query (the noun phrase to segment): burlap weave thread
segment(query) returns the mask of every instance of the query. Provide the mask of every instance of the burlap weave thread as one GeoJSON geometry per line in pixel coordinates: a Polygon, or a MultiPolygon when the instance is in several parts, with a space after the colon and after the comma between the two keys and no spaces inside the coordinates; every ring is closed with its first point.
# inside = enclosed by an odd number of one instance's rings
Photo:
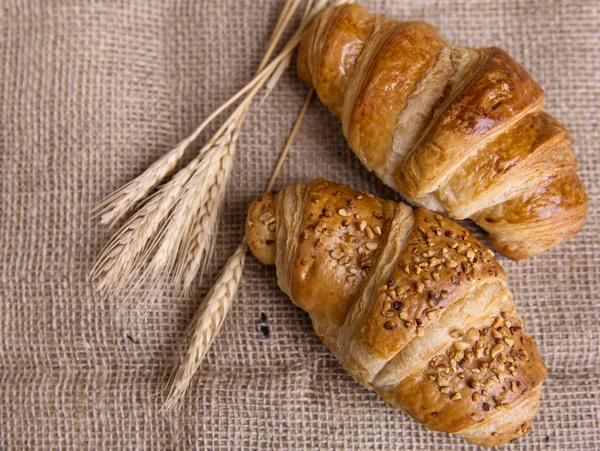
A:
{"type": "MultiPolygon", "coordinates": [[[[290,70],[260,109],[252,108],[243,128],[213,261],[202,283],[197,282],[193,296],[180,299],[167,285],[145,322],[125,332],[115,319],[119,300],[98,297],[87,277],[95,258],[112,233],[90,217],[90,210],[99,200],[135,176],[194,129],[196,125],[247,81],[258,66],[283,0],[106,0],[0,0],[0,449],[319,449],[476,450],[458,438],[428,431],[353,381],[315,336],[307,317],[276,288],[275,271],[249,256],[237,299],[179,414],[159,416],[162,397],[153,396],[188,323],[218,271],[242,238],[245,211],[267,180],[308,89],[290,70]]],[[[590,196],[590,210],[581,235],[540,256],[517,264],[502,258],[517,305],[548,366],[542,406],[532,433],[506,450],[591,450],[600,447],[600,212],[600,124],[600,2],[593,0],[372,0],[364,3],[370,10],[402,19],[423,19],[434,23],[448,40],[459,45],[505,47],[546,89],[548,110],[569,128],[580,162],[580,174],[590,196]]],[[[310,108],[275,189],[321,176],[389,197],[399,198],[362,167],[345,144],[339,123],[316,99],[310,108]]]]}

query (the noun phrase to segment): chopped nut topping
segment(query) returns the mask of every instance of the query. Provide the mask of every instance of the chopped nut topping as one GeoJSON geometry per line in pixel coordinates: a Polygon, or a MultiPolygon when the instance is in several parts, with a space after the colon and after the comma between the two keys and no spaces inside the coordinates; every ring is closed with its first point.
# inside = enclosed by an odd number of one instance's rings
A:
{"type": "Polygon", "coordinates": [[[462,399],[462,396],[460,392],[458,392],[451,396],[450,399],[452,401],[457,401],[462,399]]]}
{"type": "Polygon", "coordinates": [[[437,378],[436,379],[436,383],[440,386],[449,386],[449,382],[446,378],[441,375],[438,374],[437,378]]]}
{"type": "Polygon", "coordinates": [[[340,265],[344,265],[348,264],[351,260],[349,256],[348,258],[346,255],[339,259],[339,263],[340,265]]]}
{"type": "Polygon", "coordinates": [[[397,326],[396,322],[392,321],[388,321],[384,323],[384,328],[387,330],[393,330],[397,328],[397,326]]]}
{"type": "Polygon", "coordinates": [[[439,265],[443,262],[438,258],[434,257],[430,259],[429,263],[429,267],[434,267],[439,265]]]}
{"type": "Polygon", "coordinates": [[[338,214],[341,216],[345,216],[343,217],[349,216],[349,215],[346,209],[343,208],[338,210],[338,214]]]}
{"type": "Polygon", "coordinates": [[[468,330],[465,337],[471,341],[477,341],[480,337],[480,335],[477,329],[476,328],[472,328],[468,330]]]}
{"type": "Polygon", "coordinates": [[[362,220],[359,225],[359,229],[361,232],[364,231],[367,226],[367,222],[364,220],[362,220]]]}
{"type": "Polygon", "coordinates": [[[378,244],[375,242],[369,242],[365,244],[365,246],[368,250],[373,251],[377,249],[378,248],[378,244]]]}
{"type": "MultiPolygon", "coordinates": [[[[463,351],[467,349],[469,346],[469,344],[465,342],[455,342],[454,345],[455,349],[459,351],[463,351]]],[[[459,360],[458,358],[457,360],[459,360]]]]}
{"type": "Polygon", "coordinates": [[[441,314],[437,311],[431,311],[426,314],[427,318],[432,321],[436,321],[439,319],[440,315],[441,314]]]}
{"type": "Polygon", "coordinates": [[[450,371],[450,369],[448,365],[444,363],[442,363],[437,366],[437,371],[446,373],[447,375],[450,371]]]}
{"type": "Polygon", "coordinates": [[[330,255],[333,259],[338,260],[344,255],[341,251],[336,249],[331,252],[330,251],[330,255]]]}
{"type": "Polygon", "coordinates": [[[456,329],[450,332],[450,336],[453,338],[460,338],[462,336],[462,332],[460,330],[456,329]]]}
{"type": "Polygon", "coordinates": [[[271,213],[267,211],[268,212],[263,213],[259,218],[260,221],[265,222],[272,217],[272,215],[271,213]]]}

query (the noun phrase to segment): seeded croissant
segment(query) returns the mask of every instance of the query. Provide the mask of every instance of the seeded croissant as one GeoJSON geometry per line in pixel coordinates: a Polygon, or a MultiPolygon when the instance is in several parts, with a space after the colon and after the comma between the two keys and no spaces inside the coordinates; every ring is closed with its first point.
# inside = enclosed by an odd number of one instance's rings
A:
{"type": "Polygon", "coordinates": [[[517,315],[504,272],[491,253],[464,228],[427,210],[389,201],[324,180],[317,180],[312,183],[289,186],[276,195],[264,194],[251,204],[246,223],[246,236],[251,252],[264,264],[275,264],[279,286],[300,307],[309,313],[315,330],[323,342],[356,380],[431,429],[458,434],[476,444],[490,446],[504,443],[526,433],[539,406],[541,384],[546,372],[536,345],[524,332],[521,318],[517,315]]]}
{"type": "Polygon", "coordinates": [[[362,6],[351,4],[328,8],[322,13],[305,35],[298,51],[297,70],[302,79],[314,86],[322,102],[340,119],[349,145],[365,166],[410,202],[458,219],[471,218],[489,234],[489,240],[500,252],[515,260],[531,257],[578,233],[587,211],[587,196],[576,172],[577,160],[571,149],[569,134],[562,125],[543,111],[543,91],[530,75],[505,52],[497,48],[475,49],[449,46],[434,27],[424,22],[401,22],[371,15],[362,6]]]}

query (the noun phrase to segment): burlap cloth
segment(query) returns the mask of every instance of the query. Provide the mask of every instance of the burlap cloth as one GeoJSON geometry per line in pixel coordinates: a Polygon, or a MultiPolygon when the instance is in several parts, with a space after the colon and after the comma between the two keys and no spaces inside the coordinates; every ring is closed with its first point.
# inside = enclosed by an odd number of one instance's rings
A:
{"type": "MultiPolygon", "coordinates": [[[[163,396],[154,396],[190,318],[219,269],[242,237],[242,225],[249,202],[262,191],[308,88],[290,70],[260,109],[254,108],[245,123],[224,208],[216,253],[203,282],[197,284],[193,297],[178,298],[167,286],[144,323],[126,331],[115,321],[118,299],[103,300],[86,278],[99,251],[113,232],[90,218],[90,209],[96,202],[132,178],[194,129],[195,125],[245,83],[257,67],[283,2],[264,0],[97,1],[2,0],[0,12],[0,447],[6,449],[38,448],[233,449],[381,449],[431,450],[476,449],[457,438],[429,431],[352,380],[316,337],[305,313],[292,305],[276,286],[275,271],[248,257],[238,297],[179,414],[158,415],[163,396]]],[[[517,305],[548,366],[543,402],[532,434],[504,449],[595,450],[600,442],[599,334],[600,248],[599,185],[600,1],[421,0],[402,1],[367,1],[371,10],[403,19],[425,19],[440,27],[444,36],[456,44],[476,46],[497,45],[507,49],[546,88],[548,109],[571,130],[582,178],[590,196],[590,210],[582,234],[553,250],[520,264],[498,257],[506,268],[517,305]]],[[[338,121],[314,100],[276,187],[321,176],[390,197],[395,195],[366,171],[347,148],[338,121]]]]}

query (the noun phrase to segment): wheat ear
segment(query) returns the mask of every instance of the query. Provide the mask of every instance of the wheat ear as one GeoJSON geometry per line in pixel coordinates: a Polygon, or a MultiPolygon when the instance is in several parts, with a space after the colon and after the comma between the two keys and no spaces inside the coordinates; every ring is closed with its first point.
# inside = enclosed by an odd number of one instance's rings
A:
{"type": "Polygon", "coordinates": [[[153,196],[128,220],[118,233],[114,235],[101,253],[91,273],[92,278],[98,281],[97,287],[100,291],[118,293],[130,279],[133,273],[133,268],[137,266],[150,240],[155,234],[163,221],[170,211],[174,201],[180,194],[187,181],[194,173],[198,161],[192,161],[189,165],[179,172],[153,196]]]}
{"type": "Polygon", "coordinates": [[[193,267],[197,270],[209,255],[218,218],[218,209],[226,187],[225,178],[229,177],[233,162],[232,156],[237,142],[238,128],[232,124],[196,166],[195,171],[183,188],[163,226],[149,247],[148,254],[152,254],[152,258],[125,299],[125,305],[129,304],[143,286],[149,283],[152,287],[137,305],[137,316],[146,312],[157,288],[174,273],[176,283],[179,279],[181,264],[191,245],[196,244],[198,264],[193,267]]]}
{"type": "MultiPolygon", "coordinates": [[[[267,63],[275,49],[278,42],[298,6],[302,0],[287,0],[270,40],[266,53],[255,77],[199,125],[194,132],[183,140],[174,148],[154,163],[142,174],[102,200],[94,209],[95,216],[100,216],[102,224],[114,225],[169,175],[180,160],[191,143],[193,143],[209,124],[224,111],[257,86],[263,86],[279,67],[289,65],[289,56],[298,43],[307,23],[305,19],[299,29],[292,37],[279,55],[268,66],[267,63]]],[[[270,83],[269,93],[280,77],[270,83]]]]}
{"type": "MultiPolygon", "coordinates": [[[[161,412],[171,411],[179,405],[188,387],[192,378],[198,369],[212,342],[220,330],[224,320],[230,308],[241,277],[247,245],[245,237],[233,256],[229,259],[222,270],[221,274],[209,292],[188,328],[188,334],[189,338],[187,351],[174,377],[167,399],[162,407],[161,412]]],[[[314,93],[312,87],[307,96],[266,187],[265,192],[270,192],[276,180],[302,122],[314,93]]]]}
{"type": "Polygon", "coordinates": [[[177,371],[168,399],[162,407],[162,411],[170,411],[176,406],[186,390],[192,377],[197,370],[206,353],[222,326],[225,318],[230,308],[241,277],[247,246],[245,241],[238,246],[234,254],[228,261],[191,323],[188,331],[190,344],[189,349],[185,356],[182,364],[177,371]]]}
{"type": "Polygon", "coordinates": [[[102,253],[92,271],[92,278],[98,282],[98,288],[106,293],[117,294],[139,274],[139,278],[125,301],[126,306],[151,275],[155,286],[168,278],[176,260],[186,262],[186,269],[178,265],[175,278],[185,289],[189,289],[195,275],[202,272],[214,240],[214,233],[221,203],[231,171],[230,161],[234,154],[237,135],[253,99],[261,88],[270,80],[270,87],[279,79],[280,67],[288,63],[287,57],[298,43],[311,18],[325,6],[326,1],[322,1],[310,11],[306,12],[299,28],[279,55],[267,64],[282,34],[302,0],[288,0],[279,19],[256,77],[200,125],[196,131],[139,177],[118,191],[101,204],[99,211],[103,222],[114,223],[151,190],[170,172],[187,147],[214,118],[241,96],[246,96],[192,163],[168,183],[128,221],[112,239],[102,253]],[[150,268],[143,269],[145,258],[155,250],[157,254],[150,264],[150,268]]]}
{"type": "MultiPolygon", "coordinates": [[[[197,215],[194,227],[183,242],[182,251],[178,257],[179,263],[175,275],[175,281],[181,283],[183,290],[188,293],[197,273],[203,274],[209,253],[213,245],[215,218],[218,214],[218,209],[225,192],[225,186],[229,176],[229,172],[222,172],[223,177],[217,177],[214,184],[209,187],[203,196],[206,200],[207,208],[200,210],[197,215]],[[213,197],[219,200],[216,202],[212,202],[213,197]]],[[[265,96],[269,96],[270,91],[279,80],[283,72],[289,63],[292,54],[288,54],[272,74],[266,85],[267,89],[265,96]]],[[[320,11],[326,4],[326,0],[319,2],[313,9],[313,1],[309,0],[304,11],[301,22],[300,29],[305,29],[316,11],[320,11]]],[[[287,24],[301,1],[297,1],[287,3],[280,17],[280,22],[287,24]]],[[[284,29],[278,24],[271,41],[278,40],[284,29]]],[[[239,108],[241,117],[246,112],[247,106],[242,104],[239,108]]],[[[255,88],[248,95],[253,97],[257,89],[255,88]]]]}

